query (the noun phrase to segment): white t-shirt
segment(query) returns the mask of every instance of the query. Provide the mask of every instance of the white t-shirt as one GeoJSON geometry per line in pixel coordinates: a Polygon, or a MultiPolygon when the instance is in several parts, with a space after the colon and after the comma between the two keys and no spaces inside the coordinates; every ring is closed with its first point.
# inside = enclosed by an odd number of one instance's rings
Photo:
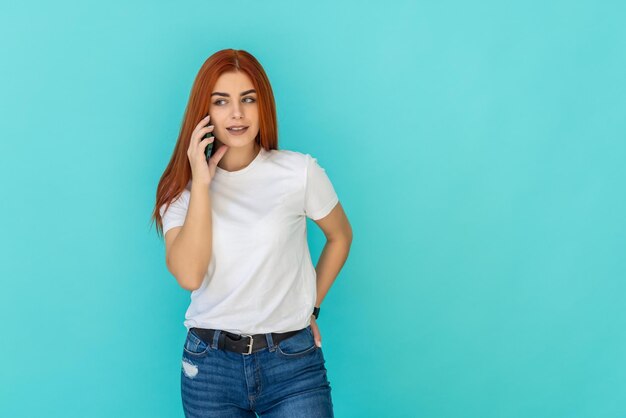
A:
{"type": "MultiPolygon", "coordinates": [[[[316,220],[324,217],[338,204],[338,197],[325,171],[311,155],[289,150],[268,150],[262,149],[249,165],[238,171],[229,172],[218,167],[210,186],[213,235],[211,260],[201,286],[191,293],[191,302],[185,315],[184,326],[188,329],[192,327],[211,328],[246,334],[280,332],[302,329],[310,324],[310,319],[316,300],[316,272],[311,259],[307,241],[306,217],[316,220]]],[[[160,208],[164,235],[170,229],[184,224],[191,193],[191,181],[179,198],[174,201],[164,214],[165,204],[160,208]]]]}

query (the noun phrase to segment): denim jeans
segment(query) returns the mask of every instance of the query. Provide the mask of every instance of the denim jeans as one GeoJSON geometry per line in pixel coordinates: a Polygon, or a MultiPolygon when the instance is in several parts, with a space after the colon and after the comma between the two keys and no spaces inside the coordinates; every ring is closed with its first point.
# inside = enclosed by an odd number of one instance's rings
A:
{"type": "Polygon", "coordinates": [[[212,342],[204,343],[191,329],[188,333],[183,349],[181,376],[181,389],[183,409],[186,417],[252,417],[273,418],[283,417],[298,418],[334,417],[330,386],[322,349],[316,346],[310,325],[276,345],[272,340],[271,334],[265,334],[268,346],[249,355],[218,349],[217,342],[221,331],[216,331],[212,342]]]}

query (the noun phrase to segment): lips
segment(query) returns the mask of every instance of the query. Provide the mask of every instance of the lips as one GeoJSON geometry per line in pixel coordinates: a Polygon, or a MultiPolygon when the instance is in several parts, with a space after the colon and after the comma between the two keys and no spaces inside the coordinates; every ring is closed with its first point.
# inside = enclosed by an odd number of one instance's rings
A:
{"type": "Polygon", "coordinates": [[[232,135],[240,135],[246,132],[248,128],[247,126],[246,128],[237,130],[232,130],[231,128],[227,128],[227,131],[232,135]]]}

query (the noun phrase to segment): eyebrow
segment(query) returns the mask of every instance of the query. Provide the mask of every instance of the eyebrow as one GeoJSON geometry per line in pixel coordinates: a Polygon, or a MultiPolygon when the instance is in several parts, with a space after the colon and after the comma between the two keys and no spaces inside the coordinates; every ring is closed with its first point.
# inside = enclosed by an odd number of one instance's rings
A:
{"type": "MultiPolygon", "coordinates": [[[[211,95],[211,97],[215,95],[226,97],[230,97],[231,96],[227,93],[219,92],[213,92],[211,95]]],[[[251,93],[256,93],[256,91],[255,89],[251,89],[241,93],[240,96],[242,96],[251,93]]]]}

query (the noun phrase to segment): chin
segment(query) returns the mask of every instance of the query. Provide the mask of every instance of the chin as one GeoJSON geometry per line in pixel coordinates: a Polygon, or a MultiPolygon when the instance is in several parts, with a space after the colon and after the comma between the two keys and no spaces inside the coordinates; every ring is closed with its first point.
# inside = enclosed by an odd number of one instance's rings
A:
{"type": "Polygon", "coordinates": [[[250,143],[254,143],[257,134],[251,135],[253,134],[248,134],[240,137],[234,136],[227,136],[225,141],[219,140],[226,145],[236,147],[241,147],[246,145],[250,143]]]}
{"type": "Polygon", "coordinates": [[[235,139],[230,139],[227,141],[220,141],[222,144],[227,146],[231,148],[243,148],[254,144],[254,138],[250,139],[246,138],[233,138],[235,139]]]}

